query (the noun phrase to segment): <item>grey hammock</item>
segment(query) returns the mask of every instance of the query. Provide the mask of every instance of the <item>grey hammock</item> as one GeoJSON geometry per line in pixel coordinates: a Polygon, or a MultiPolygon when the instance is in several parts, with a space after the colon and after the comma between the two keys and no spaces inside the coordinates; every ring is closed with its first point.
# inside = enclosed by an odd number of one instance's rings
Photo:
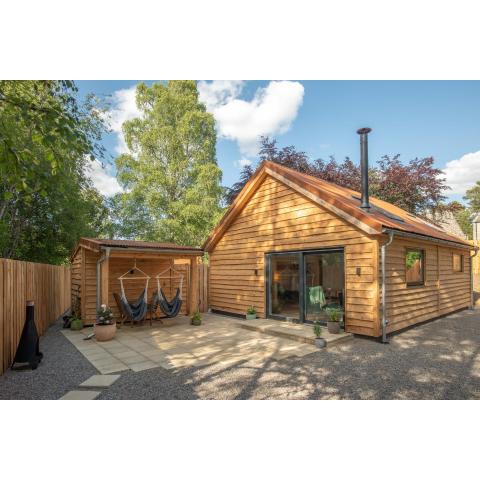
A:
{"type": "Polygon", "coordinates": [[[172,318],[178,315],[182,304],[181,291],[178,287],[174,297],[169,303],[162,289],[157,291],[157,303],[162,311],[167,317],[172,318]]]}
{"type": "Polygon", "coordinates": [[[145,302],[146,288],[135,302],[130,303],[124,296],[120,296],[116,293],[113,294],[116,301],[123,315],[128,319],[135,323],[142,321],[145,317],[148,310],[148,305],[146,301],[145,302]]]}

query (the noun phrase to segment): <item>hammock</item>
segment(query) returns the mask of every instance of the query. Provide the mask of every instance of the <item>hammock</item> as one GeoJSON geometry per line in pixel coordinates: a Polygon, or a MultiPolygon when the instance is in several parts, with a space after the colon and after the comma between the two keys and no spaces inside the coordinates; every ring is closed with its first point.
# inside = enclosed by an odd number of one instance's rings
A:
{"type": "Polygon", "coordinates": [[[134,266],[118,278],[121,286],[121,295],[119,299],[122,306],[122,310],[125,316],[135,323],[142,321],[146,316],[148,309],[148,303],[147,298],[149,281],[151,277],[136,266],[136,259],[134,266]],[[123,282],[126,280],[137,280],[140,279],[145,279],[146,283],[144,289],[136,301],[132,302],[129,302],[126,296],[123,282]],[[144,276],[134,276],[136,277],[127,276],[132,274],[135,269],[144,276]]]}
{"type": "Polygon", "coordinates": [[[178,315],[181,308],[182,303],[182,299],[181,295],[183,283],[183,275],[181,274],[172,267],[170,267],[165,270],[156,276],[157,284],[157,303],[162,311],[167,317],[172,318],[178,315]],[[160,278],[167,278],[172,280],[172,274],[168,277],[162,276],[169,270],[173,272],[175,276],[180,277],[180,284],[176,291],[175,295],[171,301],[168,301],[164,292],[160,284],[160,278]]]}

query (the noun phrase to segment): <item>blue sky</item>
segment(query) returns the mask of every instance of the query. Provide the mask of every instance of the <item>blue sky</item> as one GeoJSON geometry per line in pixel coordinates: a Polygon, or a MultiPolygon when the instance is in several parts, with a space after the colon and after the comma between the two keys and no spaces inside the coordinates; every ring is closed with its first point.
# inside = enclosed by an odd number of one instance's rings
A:
{"type": "MultiPolygon", "coordinates": [[[[480,178],[480,82],[468,81],[265,81],[230,82],[199,82],[201,98],[216,118],[218,135],[217,160],[223,171],[223,184],[230,185],[236,181],[242,164],[256,161],[257,137],[262,134],[276,137],[280,146],[291,145],[306,152],[312,159],[334,155],[340,160],[347,156],[358,162],[358,137],[355,132],[358,127],[368,126],[374,129],[369,139],[370,161],[374,162],[384,154],[400,154],[405,161],[415,157],[433,156],[439,168],[445,169],[447,181],[453,188],[450,198],[459,200],[467,188],[480,178]]],[[[80,96],[89,92],[109,97],[114,108],[113,116],[114,132],[105,137],[104,144],[113,159],[122,149],[120,126],[122,121],[135,115],[134,87],[139,81],[78,81],[80,96]]],[[[104,171],[92,175],[107,192],[109,179],[96,177],[106,175],[113,178],[116,170],[110,166],[104,171]]]]}

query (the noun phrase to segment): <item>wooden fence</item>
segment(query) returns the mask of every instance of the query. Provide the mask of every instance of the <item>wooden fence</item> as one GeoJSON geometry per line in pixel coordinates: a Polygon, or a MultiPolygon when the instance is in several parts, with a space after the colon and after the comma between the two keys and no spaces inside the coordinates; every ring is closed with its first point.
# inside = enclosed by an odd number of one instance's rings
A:
{"type": "Polygon", "coordinates": [[[35,305],[35,322],[40,336],[44,333],[50,325],[56,321],[71,305],[70,273],[70,266],[57,266],[4,259],[0,259],[0,376],[11,364],[18,345],[25,321],[27,301],[33,300],[35,305]]]}

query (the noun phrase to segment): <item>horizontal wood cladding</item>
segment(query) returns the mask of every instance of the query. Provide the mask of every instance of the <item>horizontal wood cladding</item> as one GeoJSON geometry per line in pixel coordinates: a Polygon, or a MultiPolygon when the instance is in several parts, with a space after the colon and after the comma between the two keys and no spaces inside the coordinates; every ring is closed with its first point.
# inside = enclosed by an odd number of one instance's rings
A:
{"type": "MultiPolygon", "coordinates": [[[[88,325],[95,323],[97,307],[96,297],[97,293],[97,262],[102,254],[80,247],[72,261],[72,296],[79,295],[80,299],[82,320],[88,325]],[[79,288],[77,293],[77,283],[79,288]]],[[[188,307],[190,272],[190,266],[188,260],[174,259],[165,255],[155,258],[151,254],[147,256],[134,254],[137,259],[137,266],[152,277],[149,282],[148,293],[149,301],[157,287],[156,275],[171,265],[184,276],[182,287],[182,294],[183,302],[180,314],[186,314],[188,307]]],[[[134,264],[133,254],[129,257],[121,256],[111,256],[108,261],[108,305],[112,310],[115,319],[119,320],[119,312],[112,292],[121,293],[119,277],[130,269],[134,264]]],[[[145,280],[141,279],[127,280],[123,283],[128,300],[136,300],[145,286],[145,280]]],[[[179,284],[178,277],[160,279],[160,284],[168,298],[173,297],[179,284]]],[[[133,277],[140,275],[137,271],[133,277]]]]}
{"type": "Polygon", "coordinates": [[[377,272],[378,252],[377,243],[358,229],[268,175],[261,185],[226,231],[210,254],[209,285],[209,305],[212,309],[244,315],[249,306],[254,305],[261,317],[265,317],[264,259],[267,252],[336,247],[344,247],[345,256],[346,308],[347,331],[369,335],[378,335],[378,293],[377,272]],[[361,267],[361,273],[357,274],[356,267],[361,267]]]}
{"type": "Polygon", "coordinates": [[[387,332],[392,332],[420,322],[426,321],[470,306],[470,257],[468,251],[429,242],[424,242],[397,237],[387,249],[386,274],[386,299],[388,324],[387,332]],[[406,272],[405,255],[407,248],[423,249],[424,253],[425,283],[420,286],[406,286],[406,272]],[[464,255],[464,268],[462,272],[453,272],[453,253],[464,255]]]}

